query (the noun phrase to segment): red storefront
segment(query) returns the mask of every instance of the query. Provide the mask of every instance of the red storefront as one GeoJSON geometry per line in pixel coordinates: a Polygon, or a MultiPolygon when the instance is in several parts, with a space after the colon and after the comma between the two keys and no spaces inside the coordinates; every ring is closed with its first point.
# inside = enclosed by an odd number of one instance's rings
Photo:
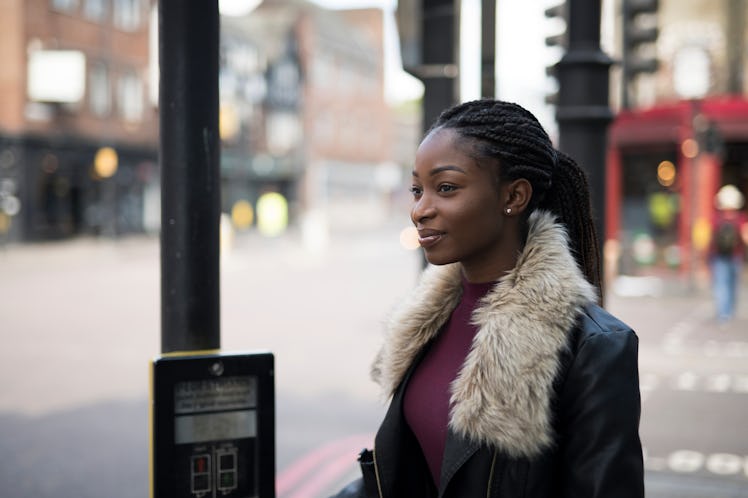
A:
{"type": "Polygon", "coordinates": [[[622,111],[611,125],[608,146],[606,241],[614,241],[617,274],[646,274],[663,270],[683,273],[703,265],[705,241],[708,237],[707,224],[713,210],[713,198],[720,186],[729,183],[736,185],[744,194],[748,193],[748,101],[741,97],[719,97],[693,101],[683,101],[660,105],[644,110],[622,111]]]}

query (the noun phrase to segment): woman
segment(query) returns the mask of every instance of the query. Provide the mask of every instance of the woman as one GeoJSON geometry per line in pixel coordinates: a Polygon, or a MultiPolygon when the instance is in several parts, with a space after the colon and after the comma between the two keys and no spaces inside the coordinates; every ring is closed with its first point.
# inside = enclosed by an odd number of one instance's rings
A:
{"type": "Polygon", "coordinates": [[[365,450],[360,457],[364,477],[345,488],[338,496],[395,497],[627,497],[643,497],[643,461],[638,429],[640,410],[637,362],[637,338],[631,329],[599,307],[601,287],[597,242],[591,218],[589,194],[584,173],[570,158],[556,151],[535,117],[519,105],[491,100],[464,103],[443,112],[418,148],[413,175],[411,216],[430,267],[408,301],[394,314],[383,346],[373,365],[373,375],[392,402],[375,439],[374,451],[365,450]]]}

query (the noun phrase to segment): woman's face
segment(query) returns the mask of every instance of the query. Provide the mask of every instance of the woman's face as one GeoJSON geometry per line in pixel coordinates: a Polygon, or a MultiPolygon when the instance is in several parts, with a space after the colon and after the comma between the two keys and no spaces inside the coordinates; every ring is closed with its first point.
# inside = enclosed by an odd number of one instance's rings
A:
{"type": "Polygon", "coordinates": [[[497,187],[496,172],[491,170],[493,165],[479,165],[474,158],[467,154],[465,143],[458,140],[459,135],[452,129],[437,129],[426,137],[417,150],[413,175],[412,191],[414,201],[411,212],[411,219],[418,230],[420,243],[429,262],[436,265],[461,262],[466,271],[471,268],[479,269],[495,266],[497,260],[502,260],[511,244],[506,243],[507,229],[503,214],[505,203],[502,199],[501,187],[497,187]]]}

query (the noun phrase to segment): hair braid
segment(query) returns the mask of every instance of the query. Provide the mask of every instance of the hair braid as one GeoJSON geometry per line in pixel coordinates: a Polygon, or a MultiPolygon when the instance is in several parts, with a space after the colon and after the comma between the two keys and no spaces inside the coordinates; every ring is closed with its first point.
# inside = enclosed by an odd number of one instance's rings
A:
{"type": "Polygon", "coordinates": [[[526,179],[532,185],[533,194],[528,207],[528,215],[538,207],[552,212],[567,229],[572,251],[587,280],[598,288],[602,301],[602,285],[598,242],[591,213],[589,189],[585,173],[572,158],[555,150],[547,134],[533,114],[517,104],[487,99],[464,102],[446,110],[441,114],[429,131],[440,128],[453,129],[463,138],[471,141],[478,159],[498,159],[500,180],[526,179]]]}
{"type": "Polygon", "coordinates": [[[571,247],[580,267],[585,273],[586,278],[599,289],[601,302],[603,295],[603,284],[599,259],[599,244],[593,219],[587,178],[586,174],[571,157],[559,151],[557,170],[553,177],[553,188],[549,189],[539,207],[555,214],[566,225],[571,247]]]}

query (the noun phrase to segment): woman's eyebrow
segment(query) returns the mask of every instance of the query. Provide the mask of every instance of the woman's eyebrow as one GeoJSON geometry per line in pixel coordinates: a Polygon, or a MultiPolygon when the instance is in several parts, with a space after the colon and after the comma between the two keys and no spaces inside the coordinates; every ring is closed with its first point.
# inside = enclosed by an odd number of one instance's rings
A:
{"type": "MultiPolygon", "coordinates": [[[[457,166],[453,165],[447,165],[443,166],[440,166],[433,169],[429,172],[430,177],[445,171],[456,171],[461,173],[466,174],[465,170],[457,166]]],[[[414,170],[411,175],[414,177],[418,177],[419,175],[414,170]]]]}

